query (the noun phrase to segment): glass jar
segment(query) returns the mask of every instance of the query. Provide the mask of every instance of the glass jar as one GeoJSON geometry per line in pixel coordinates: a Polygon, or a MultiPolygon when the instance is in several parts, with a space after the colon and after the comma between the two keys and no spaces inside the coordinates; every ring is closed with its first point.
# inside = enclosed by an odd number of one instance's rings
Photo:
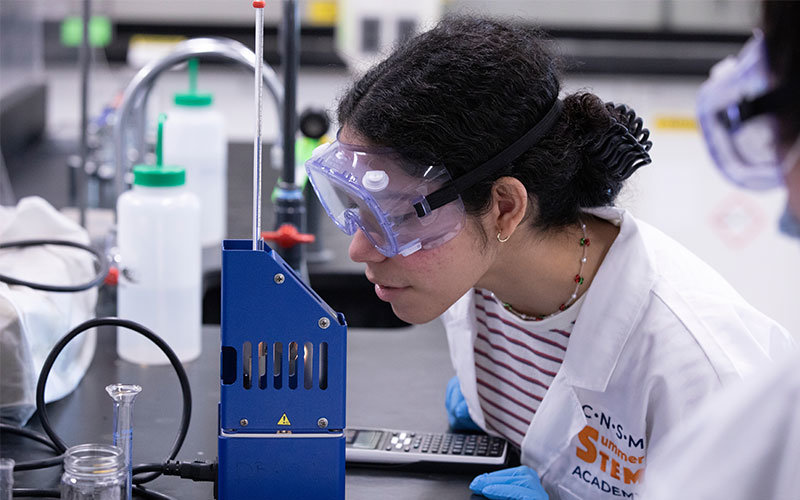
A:
{"type": "Polygon", "coordinates": [[[13,476],[15,461],[12,459],[4,458],[0,458],[0,500],[12,500],[12,492],[14,480],[13,476]]]}
{"type": "Polygon", "coordinates": [[[126,475],[125,458],[121,449],[114,446],[102,444],[83,444],[67,449],[64,460],[64,472],[61,482],[61,500],[121,500],[125,498],[124,491],[126,475]]]}

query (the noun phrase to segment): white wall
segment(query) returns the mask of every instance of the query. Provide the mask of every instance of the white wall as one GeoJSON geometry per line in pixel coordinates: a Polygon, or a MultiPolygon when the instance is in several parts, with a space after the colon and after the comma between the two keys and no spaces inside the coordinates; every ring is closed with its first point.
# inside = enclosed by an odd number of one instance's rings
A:
{"type": "Polygon", "coordinates": [[[338,4],[338,18],[336,30],[336,50],[354,72],[364,72],[391,53],[392,48],[409,36],[409,33],[401,33],[401,23],[406,22],[414,23],[413,33],[418,33],[434,27],[442,15],[442,6],[440,0],[405,0],[401,2],[378,2],[374,0],[340,0],[338,4]],[[367,36],[363,25],[368,22],[376,23],[377,29],[373,37],[367,36]],[[366,47],[366,39],[373,39],[374,46],[366,47]]]}
{"type": "MultiPolygon", "coordinates": [[[[651,29],[661,27],[684,30],[729,31],[748,30],[756,21],[758,0],[446,0],[445,7],[448,12],[478,11],[505,16],[515,16],[551,26],[599,28],[651,29]]],[[[95,12],[111,16],[114,21],[133,23],[251,25],[254,17],[250,0],[92,0],[95,12]]],[[[81,11],[81,0],[61,0],[47,3],[43,13],[47,19],[56,20],[68,15],[78,15],[81,11]]],[[[301,19],[305,22],[311,18],[310,11],[314,4],[334,4],[340,7],[362,0],[298,0],[301,19]]],[[[401,2],[394,0],[370,0],[361,2],[368,8],[387,12],[397,8],[404,9],[415,1],[401,2]]],[[[265,23],[276,24],[280,21],[283,1],[269,0],[265,12],[265,23]]],[[[425,2],[421,2],[422,9],[426,8],[425,2]]],[[[28,0],[2,0],[6,1],[32,1],[28,0]]]]}
{"type": "Polygon", "coordinates": [[[572,90],[583,87],[594,91],[605,100],[624,102],[633,107],[651,130],[653,163],[640,169],[620,197],[620,204],[632,210],[636,216],[654,225],[680,242],[716,269],[750,302],[766,314],[776,319],[800,339],[800,314],[796,285],[800,280],[800,242],[781,235],[777,227],[777,221],[785,205],[785,193],[781,190],[756,192],[739,189],[726,180],[714,167],[698,129],[686,129],[658,125],[660,119],[694,119],[694,97],[702,79],[628,78],[594,78],[570,79],[566,87],[572,90]]]}

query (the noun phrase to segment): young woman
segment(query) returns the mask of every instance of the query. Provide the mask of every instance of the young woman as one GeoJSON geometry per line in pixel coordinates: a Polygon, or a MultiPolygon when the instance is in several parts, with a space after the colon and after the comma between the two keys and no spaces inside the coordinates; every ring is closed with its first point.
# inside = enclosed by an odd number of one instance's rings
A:
{"type": "Polygon", "coordinates": [[[453,423],[463,426],[475,425],[520,447],[524,467],[479,477],[470,487],[490,498],[545,498],[579,498],[632,497],[642,480],[648,449],[707,395],[763,365],[792,342],[781,327],[749,306],[719,275],[678,244],[613,204],[624,182],[637,168],[650,162],[648,132],[630,108],[605,103],[588,92],[561,97],[557,65],[538,31],[491,20],[451,18],[402,46],[353,85],[338,105],[338,140],[317,150],[306,166],[317,194],[334,222],[353,237],[349,257],[366,265],[366,274],[381,299],[390,302],[395,313],[407,322],[422,323],[443,315],[457,377],[447,397],[453,423]]]}

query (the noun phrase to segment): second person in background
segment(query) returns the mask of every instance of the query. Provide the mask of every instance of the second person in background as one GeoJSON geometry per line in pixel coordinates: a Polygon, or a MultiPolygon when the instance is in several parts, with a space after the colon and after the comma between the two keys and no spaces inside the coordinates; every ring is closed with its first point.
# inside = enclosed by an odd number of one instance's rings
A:
{"type": "Polygon", "coordinates": [[[640,166],[650,163],[648,133],[632,110],[585,92],[562,96],[558,65],[538,30],[489,19],[451,18],[404,44],[355,83],[339,103],[338,120],[341,127],[336,141],[317,150],[306,168],[326,211],[341,229],[354,236],[349,249],[351,259],[366,264],[366,276],[401,319],[419,324],[443,316],[457,377],[448,389],[447,405],[453,427],[479,427],[520,447],[523,467],[481,476],[470,487],[489,498],[632,498],[643,479],[649,449],[711,393],[767,364],[793,342],[780,326],[751,307],[714,270],[671,239],[613,204],[624,183],[640,166]]]}

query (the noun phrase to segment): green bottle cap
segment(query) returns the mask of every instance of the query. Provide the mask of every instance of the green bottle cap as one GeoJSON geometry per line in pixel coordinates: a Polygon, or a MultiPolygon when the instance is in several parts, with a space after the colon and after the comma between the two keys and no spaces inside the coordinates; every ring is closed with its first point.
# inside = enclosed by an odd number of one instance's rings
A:
{"type": "Polygon", "coordinates": [[[176,93],[174,96],[174,104],[180,106],[199,107],[212,105],[213,99],[213,95],[209,93],[203,94],[197,93],[198,60],[193,58],[188,60],[189,86],[189,91],[185,93],[176,93]]]}
{"type": "Polygon", "coordinates": [[[150,187],[175,187],[185,185],[185,168],[176,166],[163,166],[163,133],[164,123],[167,117],[165,113],[160,113],[158,122],[156,146],[155,150],[157,163],[155,166],[142,164],[134,166],[133,170],[134,174],[134,185],[150,187]]]}
{"type": "Polygon", "coordinates": [[[185,185],[185,169],[181,167],[169,166],[137,165],[133,167],[134,177],[134,184],[139,186],[154,187],[175,187],[185,185]]]}

